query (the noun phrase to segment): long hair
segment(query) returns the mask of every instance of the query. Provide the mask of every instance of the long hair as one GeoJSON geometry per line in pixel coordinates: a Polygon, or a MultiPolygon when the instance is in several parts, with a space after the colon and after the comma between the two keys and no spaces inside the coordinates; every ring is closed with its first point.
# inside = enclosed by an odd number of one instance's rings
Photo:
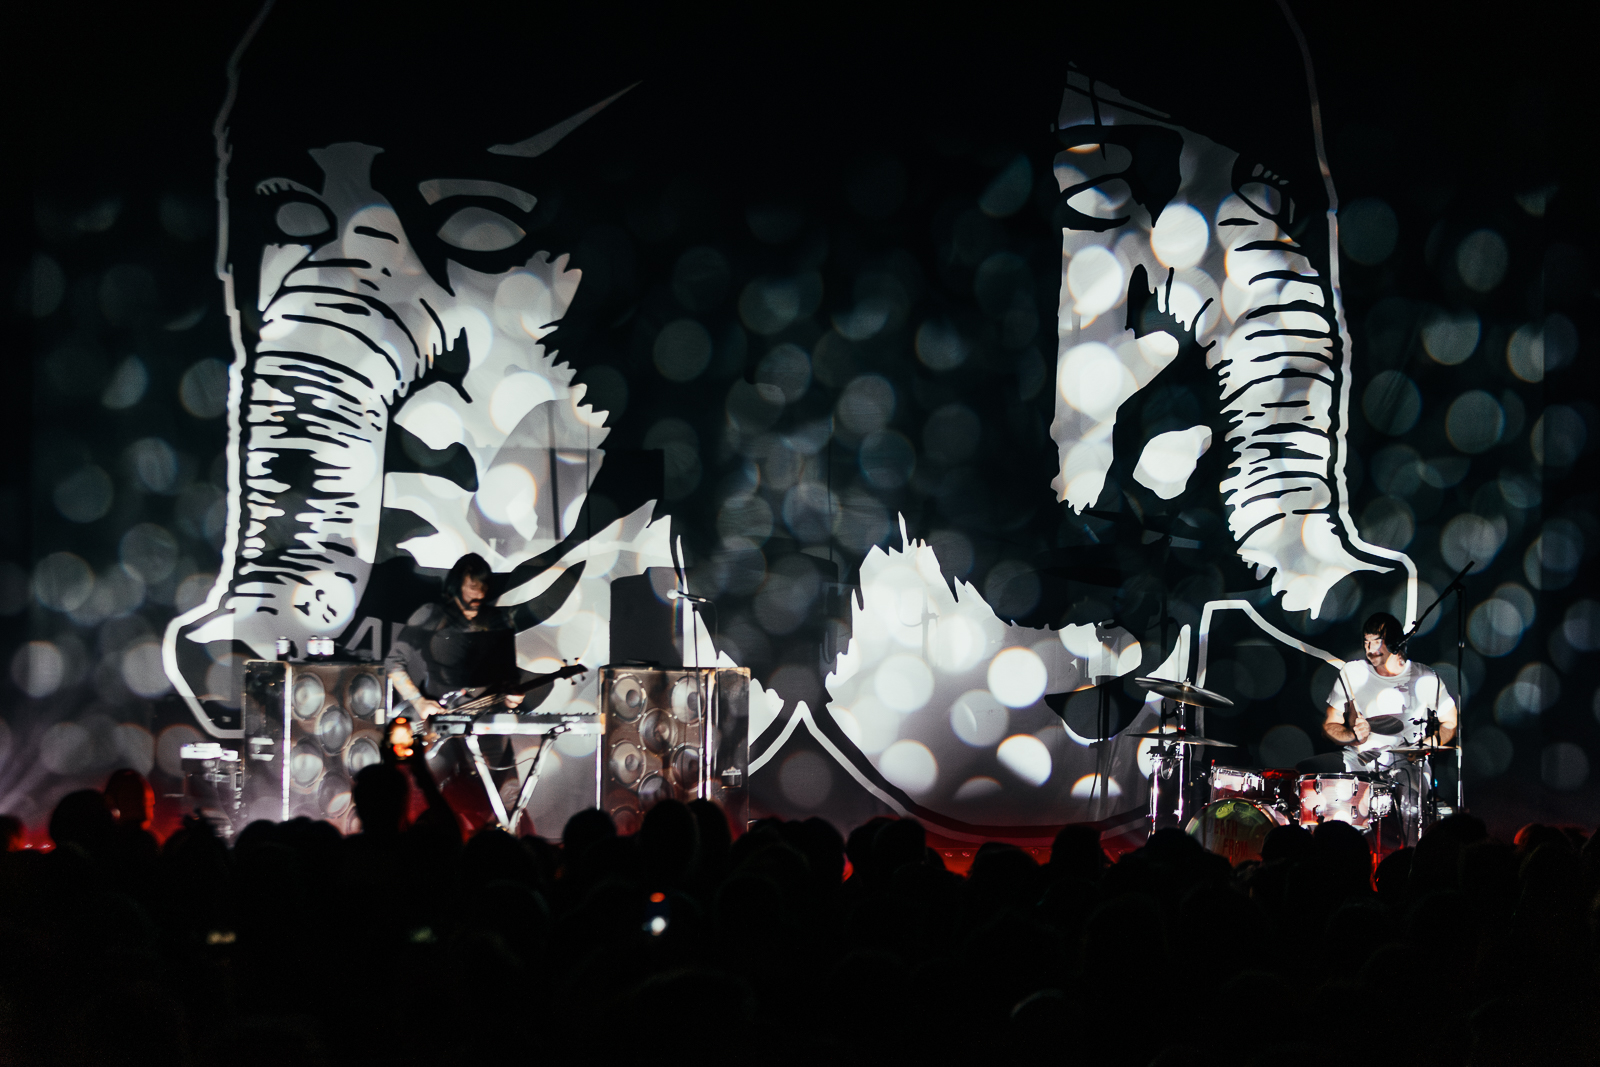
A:
{"type": "Polygon", "coordinates": [[[471,578],[487,586],[492,576],[492,571],[486,560],[476,553],[467,553],[458,559],[448,572],[443,581],[443,592],[446,599],[458,598],[466,578],[471,578]]]}

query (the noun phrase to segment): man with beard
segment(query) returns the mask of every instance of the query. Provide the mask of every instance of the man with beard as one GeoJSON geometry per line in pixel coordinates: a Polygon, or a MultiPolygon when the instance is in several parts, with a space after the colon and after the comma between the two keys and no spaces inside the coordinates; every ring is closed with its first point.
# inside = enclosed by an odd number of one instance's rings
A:
{"type": "Polygon", "coordinates": [[[1342,746],[1346,771],[1386,772],[1397,785],[1405,787],[1402,809],[1413,803],[1419,804],[1428,784],[1423,769],[1398,749],[1428,744],[1448,745],[1455,736],[1458,718],[1457,705],[1435,671],[1406,658],[1399,648],[1403,634],[1399,620],[1381,611],[1370,616],[1363,625],[1365,661],[1345,665],[1329,694],[1323,728],[1325,735],[1342,746]],[[1429,717],[1437,719],[1437,734],[1429,733],[1429,717]]]}
{"type": "MultiPolygon", "coordinates": [[[[419,720],[444,711],[438,701],[447,693],[504,679],[515,673],[515,662],[494,663],[496,649],[514,656],[510,612],[487,603],[491,569],[483,557],[470,552],[460,558],[445,577],[443,597],[416,610],[398,636],[384,662],[396,694],[411,704],[419,720]]],[[[500,699],[507,707],[516,708],[523,702],[523,694],[506,694],[500,699]]]]}

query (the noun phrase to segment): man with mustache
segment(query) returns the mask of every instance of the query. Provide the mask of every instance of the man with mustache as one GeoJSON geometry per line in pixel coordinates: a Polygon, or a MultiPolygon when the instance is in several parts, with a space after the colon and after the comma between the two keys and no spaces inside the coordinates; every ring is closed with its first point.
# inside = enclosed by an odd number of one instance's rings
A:
{"type": "MultiPolygon", "coordinates": [[[[419,607],[402,630],[385,658],[385,667],[397,695],[411,704],[414,714],[421,720],[444,710],[437,701],[446,693],[483,683],[470,675],[479,665],[469,653],[473,635],[513,630],[512,613],[487,604],[491,571],[485,559],[470,552],[460,558],[445,579],[443,598],[419,607]]],[[[523,702],[523,694],[506,694],[501,702],[514,709],[523,702]]]]}
{"type": "Polygon", "coordinates": [[[1409,660],[1397,649],[1404,633],[1397,618],[1381,611],[1370,616],[1363,625],[1365,662],[1351,662],[1342,669],[1328,697],[1323,729],[1326,736],[1342,746],[1345,770],[1386,772],[1406,789],[1405,803],[1419,802],[1427,786],[1422,768],[1394,749],[1429,743],[1448,746],[1455,734],[1458,720],[1456,703],[1434,670],[1409,660]],[[1438,719],[1437,735],[1429,734],[1429,716],[1438,719]]]}

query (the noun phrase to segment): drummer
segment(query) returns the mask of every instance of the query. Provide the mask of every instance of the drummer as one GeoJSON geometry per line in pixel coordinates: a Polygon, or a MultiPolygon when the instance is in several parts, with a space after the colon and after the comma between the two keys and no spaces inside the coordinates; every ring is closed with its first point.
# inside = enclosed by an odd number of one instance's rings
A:
{"type": "Polygon", "coordinates": [[[1340,672],[1328,696],[1323,732],[1343,748],[1345,770],[1382,773],[1406,786],[1404,807],[1414,812],[1428,786],[1413,753],[1395,752],[1396,748],[1414,748],[1424,744],[1449,745],[1457,729],[1457,706],[1435,671],[1409,660],[1397,650],[1404,632],[1395,616],[1380,612],[1368,618],[1363,627],[1365,661],[1350,661],[1340,672]],[[1427,724],[1430,713],[1438,720],[1438,733],[1430,736],[1427,724]]]}
{"type": "Polygon", "coordinates": [[[1329,693],[1323,730],[1328,737],[1343,747],[1346,771],[1379,770],[1390,768],[1406,758],[1392,749],[1423,744],[1430,713],[1439,719],[1439,735],[1426,737],[1429,744],[1448,745],[1456,732],[1457,706],[1436,672],[1395,651],[1403,632],[1398,619],[1382,611],[1368,618],[1363,627],[1365,661],[1347,663],[1329,693]]]}

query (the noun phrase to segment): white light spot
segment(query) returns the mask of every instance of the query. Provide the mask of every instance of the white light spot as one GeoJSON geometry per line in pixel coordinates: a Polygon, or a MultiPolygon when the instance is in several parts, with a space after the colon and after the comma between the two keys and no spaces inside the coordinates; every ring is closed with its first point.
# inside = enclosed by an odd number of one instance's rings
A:
{"type": "Polygon", "coordinates": [[[496,428],[506,434],[510,434],[527,414],[539,404],[556,399],[550,381],[541,375],[529,373],[516,373],[507,376],[496,385],[490,399],[490,416],[496,428]]]}
{"type": "Polygon", "coordinates": [[[475,497],[479,510],[492,521],[505,525],[514,525],[533,511],[537,500],[537,486],[532,475],[521,464],[505,463],[494,468],[485,476],[475,497]]]}
{"type": "Polygon", "coordinates": [[[167,692],[170,686],[162,661],[160,642],[153,640],[146,640],[134,644],[124,651],[121,660],[121,674],[124,682],[133,693],[146,698],[156,698],[167,692]]]}
{"type": "Polygon", "coordinates": [[[43,698],[51,695],[59,688],[65,678],[66,662],[61,653],[51,641],[37,640],[26,643],[14,654],[11,665],[11,676],[18,686],[34,698],[43,698]]]}
{"type": "Polygon", "coordinates": [[[1102,784],[1099,780],[1097,774],[1089,774],[1081,777],[1073,783],[1070,795],[1075,798],[1085,799],[1098,795],[1115,798],[1122,795],[1122,790],[1118,782],[1114,778],[1106,779],[1102,784]]]}
{"type": "Polygon", "coordinates": [[[977,800],[998,794],[1002,791],[1001,783],[993,777],[987,776],[974,776],[963,783],[954,793],[954,799],[963,802],[977,800]]]}
{"type": "Polygon", "coordinates": [[[1098,342],[1089,342],[1071,348],[1061,362],[1058,374],[1058,388],[1063,401],[1101,422],[1112,417],[1121,403],[1136,391],[1136,384],[1131,374],[1111,348],[1098,342]]]}
{"type": "Polygon", "coordinates": [[[991,662],[987,675],[988,688],[1000,702],[1010,707],[1019,708],[1031,706],[1043,695],[1048,678],[1047,670],[1039,656],[1029,648],[1012,647],[1001,651],[991,662]]]}
{"type": "Polygon", "coordinates": [[[1151,249],[1164,266],[1183,269],[1195,266],[1203,256],[1209,243],[1209,229],[1203,214],[1189,205],[1169,204],[1158,219],[1151,235],[1151,249]]]}
{"type": "Polygon", "coordinates": [[[1036,787],[1044,785],[1050,778],[1053,767],[1049,750],[1038,738],[1030,734],[1016,734],[1002,742],[997,751],[997,757],[1002,766],[1023,780],[1036,787]]]}
{"type": "Polygon", "coordinates": [[[1077,251],[1072,257],[1066,273],[1068,289],[1075,302],[1074,311],[1085,320],[1092,319],[1116,306],[1124,297],[1125,278],[1123,268],[1113,253],[1100,245],[1091,245],[1077,251]]]}
{"type": "Polygon", "coordinates": [[[992,746],[1004,736],[1009,724],[1009,711],[987,690],[972,690],[959,697],[950,708],[950,720],[952,729],[960,740],[969,746],[986,748],[992,746]]]}
{"type": "Polygon", "coordinates": [[[879,758],[879,769],[890,782],[910,794],[916,795],[928,792],[936,784],[938,771],[936,759],[925,745],[913,740],[900,740],[889,746],[879,758]]]}

